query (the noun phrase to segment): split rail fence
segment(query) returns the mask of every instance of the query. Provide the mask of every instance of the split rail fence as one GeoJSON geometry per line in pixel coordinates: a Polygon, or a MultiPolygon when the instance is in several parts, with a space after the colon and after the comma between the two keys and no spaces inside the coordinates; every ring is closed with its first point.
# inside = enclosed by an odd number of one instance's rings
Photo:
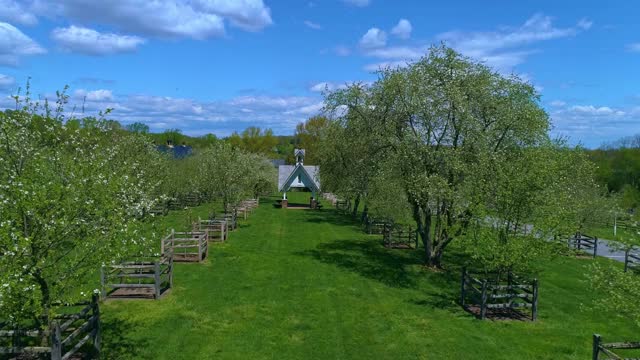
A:
{"type": "Polygon", "coordinates": [[[607,343],[603,343],[602,338],[599,334],[593,334],[593,344],[592,359],[595,360],[613,359],[618,360],[639,360],[639,357],[631,358],[621,356],[613,350],[636,350],[640,349],[640,342],[629,342],[607,343]],[[601,355],[607,356],[602,358],[601,355]]]}
{"type": "Polygon", "coordinates": [[[226,220],[203,220],[199,218],[198,221],[193,224],[193,230],[196,231],[206,232],[209,241],[225,242],[228,238],[228,228],[226,220]]]}
{"type": "Polygon", "coordinates": [[[634,249],[627,249],[625,252],[625,260],[624,271],[626,272],[630,270],[640,271],[640,250],[634,249]]]}
{"type": "Polygon", "coordinates": [[[173,255],[173,260],[177,262],[202,262],[208,255],[208,232],[203,231],[181,232],[177,232],[171,230],[170,234],[161,241],[161,254],[169,253],[173,255]]]}
{"type": "Polygon", "coordinates": [[[592,254],[593,258],[597,258],[598,248],[598,238],[585,235],[578,232],[578,233],[568,238],[568,246],[578,252],[584,252],[590,254],[592,254]]]}
{"type": "Polygon", "coordinates": [[[519,280],[512,274],[507,274],[507,279],[503,280],[499,279],[495,274],[491,274],[492,279],[483,279],[475,277],[468,272],[466,268],[463,268],[462,275],[460,302],[463,307],[468,310],[472,310],[472,308],[479,310],[478,318],[483,319],[487,318],[488,312],[497,313],[507,310],[510,318],[516,315],[521,315],[519,309],[531,309],[530,318],[533,322],[537,319],[538,307],[538,280],[526,281],[519,280]]]}
{"type": "Polygon", "coordinates": [[[41,358],[45,356],[53,360],[65,360],[89,357],[98,358],[100,354],[100,343],[101,335],[98,296],[94,295],[91,301],[83,303],[65,306],[67,313],[56,316],[50,327],[46,331],[36,330],[8,330],[0,328],[0,355],[17,355],[19,359],[29,355],[41,358]],[[70,314],[69,309],[81,307],[79,311],[70,314]],[[48,338],[47,346],[42,345],[42,338],[48,338]]]}
{"type": "Polygon", "coordinates": [[[167,252],[164,257],[156,258],[144,258],[134,261],[124,262],[120,264],[103,266],[101,269],[101,294],[103,299],[158,299],[173,287],[173,255],[167,252]]]}
{"type": "Polygon", "coordinates": [[[383,243],[385,247],[392,248],[413,249],[417,249],[419,244],[417,231],[411,228],[410,226],[404,227],[387,223],[383,227],[383,243]]]}

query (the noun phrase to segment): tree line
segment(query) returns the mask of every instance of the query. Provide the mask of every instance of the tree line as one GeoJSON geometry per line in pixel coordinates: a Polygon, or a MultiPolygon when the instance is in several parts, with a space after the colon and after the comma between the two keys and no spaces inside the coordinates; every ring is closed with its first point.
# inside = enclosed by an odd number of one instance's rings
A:
{"type": "Polygon", "coordinates": [[[19,326],[47,328],[56,310],[55,303],[74,303],[89,295],[97,285],[95,274],[101,264],[118,262],[128,258],[158,254],[158,234],[149,234],[145,224],[153,220],[150,210],[160,204],[187,194],[196,194],[202,198],[222,202],[225,210],[230,211],[243,199],[273,192],[275,188],[275,169],[265,156],[240,149],[227,142],[215,141],[185,159],[176,159],[159,151],[152,137],[144,131],[125,129],[103,117],[67,118],[63,109],[68,97],[62,91],[55,105],[31,101],[28,93],[16,100],[16,110],[0,112],[0,232],[0,324],[19,326]]]}

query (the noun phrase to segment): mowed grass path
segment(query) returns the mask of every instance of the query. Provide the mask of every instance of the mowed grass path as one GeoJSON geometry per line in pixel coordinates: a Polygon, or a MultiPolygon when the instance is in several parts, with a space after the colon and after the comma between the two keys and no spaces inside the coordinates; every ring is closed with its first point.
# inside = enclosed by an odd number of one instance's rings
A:
{"type": "MultiPolygon", "coordinates": [[[[102,307],[104,359],[491,359],[586,359],[591,357],[591,335],[597,331],[610,340],[639,339],[640,335],[631,322],[587,309],[592,299],[584,274],[590,260],[557,259],[540,277],[540,319],[536,323],[515,321],[498,322],[477,320],[456,305],[459,288],[459,258],[447,258],[448,271],[437,273],[424,270],[420,264],[420,255],[417,251],[387,250],[381,246],[379,236],[367,236],[346,217],[326,207],[322,211],[274,209],[273,199],[263,199],[259,209],[223,244],[212,244],[208,261],[202,264],[176,264],[174,276],[174,290],[160,301],[109,301],[102,307]]],[[[185,224],[186,211],[168,216],[165,225],[185,224]]],[[[309,194],[291,194],[300,202],[306,202],[309,194]]],[[[206,212],[203,206],[195,211],[206,212]]]]}

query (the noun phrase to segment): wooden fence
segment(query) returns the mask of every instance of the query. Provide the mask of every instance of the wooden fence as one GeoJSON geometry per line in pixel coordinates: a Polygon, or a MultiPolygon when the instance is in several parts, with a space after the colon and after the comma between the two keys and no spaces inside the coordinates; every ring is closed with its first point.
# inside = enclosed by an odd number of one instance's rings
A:
{"type": "Polygon", "coordinates": [[[392,222],[387,220],[377,219],[369,217],[366,217],[364,221],[365,231],[368,234],[373,234],[382,235],[384,234],[384,230],[386,226],[392,226],[392,222]]]}
{"type": "Polygon", "coordinates": [[[608,343],[603,343],[600,334],[593,334],[593,342],[592,359],[595,360],[613,359],[620,360],[636,360],[640,359],[640,358],[630,358],[619,355],[612,350],[635,350],[640,349],[640,342],[630,342],[608,343]],[[606,358],[601,358],[600,355],[606,356],[606,358]]]}
{"type": "Polygon", "coordinates": [[[222,242],[226,241],[228,237],[227,224],[226,220],[203,220],[199,218],[197,222],[194,222],[193,226],[193,230],[196,231],[206,232],[209,241],[215,241],[222,242]]]}
{"type": "Polygon", "coordinates": [[[232,213],[228,213],[220,214],[219,216],[215,216],[217,220],[225,220],[227,224],[227,228],[228,232],[230,232],[236,230],[238,226],[237,218],[237,214],[238,213],[234,212],[232,213]]]}
{"type": "Polygon", "coordinates": [[[336,200],[335,203],[336,209],[343,212],[349,212],[350,210],[350,203],[346,200],[336,200]]]}
{"type": "Polygon", "coordinates": [[[12,330],[0,329],[0,355],[17,355],[18,360],[27,354],[34,355],[38,358],[45,356],[53,360],[66,360],[79,358],[81,352],[82,358],[98,358],[100,354],[100,341],[101,335],[98,296],[94,295],[90,302],[65,306],[66,308],[77,307],[83,307],[78,312],[65,314],[56,316],[48,330],[44,331],[38,330],[12,330]],[[48,346],[42,346],[42,338],[47,338],[48,346]]]}
{"type": "Polygon", "coordinates": [[[237,214],[241,214],[244,220],[247,220],[248,215],[256,208],[258,207],[258,199],[249,199],[241,202],[236,208],[236,212],[237,214]]]}
{"type": "Polygon", "coordinates": [[[518,317],[523,314],[518,309],[529,308],[531,309],[530,319],[534,322],[537,318],[538,306],[538,280],[526,281],[519,280],[513,274],[508,274],[505,280],[499,278],[493,274],[490,275],[491,279],[482,279],[472,276],[464,267],[462,273],[460,302],[463,307],[475,314],[481,319],[487,318],[488,312],[495,313],[503,313],[506,309],[508,318],[518,317]]]}
{"type": "Polygon", "coordinates": [[[129,299],[158,299],[173,287],[173,257],[167,250],[167,254],[159,258],[150,258],[146,260],[129,261],[116,265],[103,266],[101,269],[101,294],[103,299],[116,299],[120,298],[129,299]]]}
{"type": "Polygon", "coordinates": [[[598,238],[585,235],[578,232],[572,236],[568,240],[568,246],[578,252],[585,252],[589,254],[592,254],[593,258],[596,258],[598,250],[598,238]]]}
{"type": "Polygon", "coordinates": [[[183,232],[177,232],[171,230],[170,234],[161,240],[161,252],[163,255],[167,252],[173,255],[173,260],[179,262],[202,262],[208,255],[208,232],[201,231],[183,232]]]}
{"type": "Polygon", "coordinates": [[[413,229],[409,226],[405,227],[389,224],[388,223],[383,226],[383,243],[385,247],[392,248],[414,249],[418,248],[419,243],[417,231],[413,229]]]}
{"type": "Polygon", "coordinates": [[[640,252],[636,252],[638,251],[634,249],[627,249],[625,252],[625,260],[624,271],[626,272],[630,270],[640,271],[640,252]]]}

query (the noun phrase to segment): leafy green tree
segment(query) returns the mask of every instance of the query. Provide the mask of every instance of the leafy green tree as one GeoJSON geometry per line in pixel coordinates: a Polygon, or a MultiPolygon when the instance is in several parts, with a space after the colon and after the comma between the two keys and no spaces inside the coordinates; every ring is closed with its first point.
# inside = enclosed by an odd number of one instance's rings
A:
{"type": "Polygon", "coordinates": [[[149,126],[143,123],[139,122],[134,122],[134,123],[127,125],[126,128],[127,131],[136,133],[145,134],[149,133],[150,129],[149,126]]]}
{"type": "Polygon", "coordinates": [[[623,272],[621,268],[612,264],[604,264],[594,263],[591,270],[590,283],[592,289],[603,295],[595,300],[595,307],[609,312],[627,321],[632,321],[640,327],[640,303],[637,298],[640,298],[640,276],[632,272],[623,272]]]}
{"type": "Polygon", "coordinates": [[[252,127],[254,126],[246,128],[240,135],[236,131],[229,137],[228,141],[235,147],[253,153],[266,155],[268,156],[272,154],[278,142],[277,138],[273,135],[273,131],[270,129],[263,130],[258,127],[252,127]]]}
{"type": "Polygon", "coordinates": [[[63,107],[66,100],[64,93],[60,94],[55,111],[31,102],[27,93],[24,102],[17,100],[21,110],[0,115],[0,194],[0,297],[0,314],[12,324],[30,319],[41,327],[48,326],[52,316],[52,304],[57,301],[72,302],[81,298],[92,289],[88,276],[94,274],[98,266],[150,248],[148,242],[137,231],[137,220],[156,202],[152,195],[156,182],[152,174],[146,172],[146,166],[152,166],[159,155],[145,138],[134,134],[123,135],[118,133],[112,123],[100,119],[81,122],[82,128],[65,126],[63,107]]]}
{"type": "Polygon", "coordinates": [[[302,148],[306,150],[305,163],[314,165],[315,164],[319,164],[320,160],[319,156],[321,143],[324,133],[329,124],[329,119],[324,116],[316,116],[309,118],[305,123],[299,123],[296,127],[295,135],[295,140],[298,148],[302,148]]]}
{"type": "MultiPolygon", "coordinates": [[[[487,204],[488,192],[495,188],[496,177],[479,175],[499,165],[506,174],[516,171],[508,168],[519,162],[502,162],[514,156],[524,156],[525,150],[548,144],[549,118],[538,103],[538,96],[534,88],[516,77],[504,77],[444,46],[432,48],[425,58],[403,69],[388,69],[381,72],[378,80],[369,88],[356,85],[329,94],[326,101],[329,112],[337,114],[336,121],[350,134],[341,138],[343,149],[361,149],[360,155],[372,164],[390,161],[395,166],[425,249],[425,261],[428,266],[440,267],[443,254],[451,242],[465,235],[473,221],[479,218],[475,211],[484,207],[487,211],[497,211],[487,204]]],[[[373,178],[379,169],[370,166],[373,178]]],[[[339,156],[347,156],[345,150],[338,150],[339,156]]]]}
{"type": "Polygon", "coordinates": [[[249,197],[255,197],[275,188],[276,175],[275,169],[264,156],[252,153],[245,152],[227,143],[219,143],[201,153],[198,158],[199,183],[203,185],[203,190],[208,193],[215,194],[222,200],[225,212],[229,212],[243,200],[249,197]]]}

